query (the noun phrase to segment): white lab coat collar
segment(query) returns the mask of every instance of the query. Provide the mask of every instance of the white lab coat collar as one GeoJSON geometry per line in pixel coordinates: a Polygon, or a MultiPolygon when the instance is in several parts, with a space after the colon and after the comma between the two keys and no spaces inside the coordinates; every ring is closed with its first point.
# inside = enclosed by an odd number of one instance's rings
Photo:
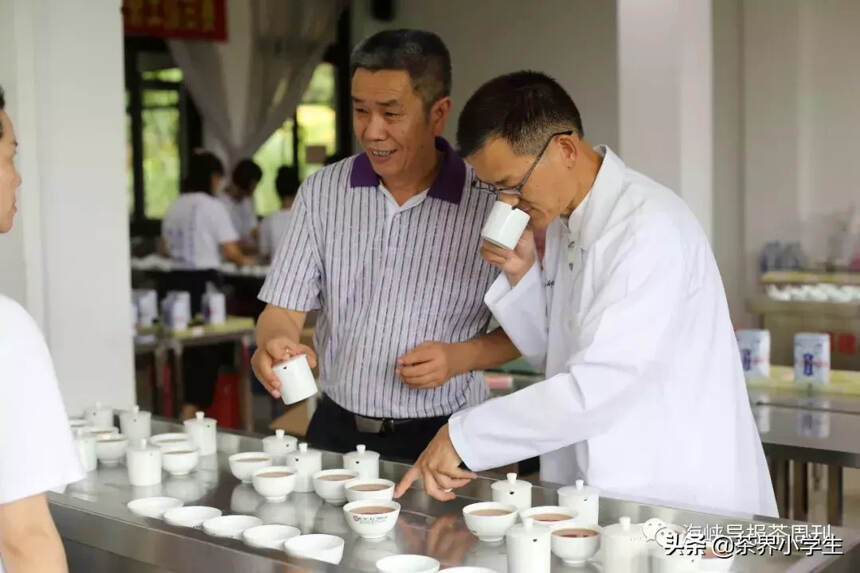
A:
{"type": "Polygon", "coordinates": [[[567,225],[571,238],[582,248],[587,250],[602,233],[606,225],[613,208],[622,192],[626,165],[608,146],[599,145],[594,148],[595,152],[604,157],[603,161],[593,184],[585,199],[568,218],[567,225]]]}

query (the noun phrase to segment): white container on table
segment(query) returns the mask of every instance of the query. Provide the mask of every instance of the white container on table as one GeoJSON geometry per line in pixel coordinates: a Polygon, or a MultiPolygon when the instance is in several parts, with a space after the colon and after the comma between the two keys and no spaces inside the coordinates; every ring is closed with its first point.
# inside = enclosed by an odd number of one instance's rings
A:
{"type": "Polygon", "coordinates": [[[355,451],[344,454],[343,459],[343,465],[344,469],[352,470],[358,472],[359,479],[375,479],[379,477],[379,470],[380,454],[374,451],[366,450],[365,444],[358,444],[355,451]]]}
{"type": "Polygon", "coordinates": [[[114,413],[112,408],[103,405],[101,402],[97,401],[94,406],[86,409],[85,413],[85,417],[90,425],[94,427],[112,427],[114,422],[114,413]]]}
{"type": "Polygon", "coordinates": [[[273,371],[281,383],[280,390],[284,403],[288,405],[296,403],[316,395],[318,390],[312,371],[305,355],[301,354],[273,366],[273,371]]]}
{"type": "Polygon", "coordinates": [[[604,527],[601,533],[601,544],[603,556],[603,573],[649,573],[649,549],[648,542],[641,524],[632,524],[630,517],[622,516],[618,523],[604,527]]]}
{"type": "Polygon", "coordinates": [[[222,325],[226,323],[226,298],[224,293],[214,291],[205,293],[202,298],[202,307],[205,323],[213,325],[222,325]]]}
{"type": "Polygon", "coordinates": [[[298,439],[292,436],[286,435],[284,429],[277,429],[274,435],[266,437],[262,440],[263,446],[263,451],[271,456],[274,464],[280,465],[286,463],[288,455],[297,449],[298,439]]]}
{"type": "Polygon", "coordinates": [[[532,484],[523,480],[517,480],[517,473],[508,473],[505,480],[499,480],[491,484],[492,495],[493,501],[513,505],[520,511],[532,507],[532,484]]]}
{"type": "Polygon", "coordinates": [[[770,375],[770,358],[771,340],[769,331],[761,329],[743,329],[736,332],[742,367],[745,377],[750,380],[759,379],[767,379],[770,375]]]}
{"type": "Polygon", "coordinates": [[[531,518],[525,518],[523,523],[512,527],[505,533],[508,567],[508,573],[551,573],[551,532],[550,528],[537,525],[531,518]]]}
{"type": "Polygon", "coordinates": [[[830,380],[830,360],[831,352],[829,335],[824,333],[796,333],[794,339],[794,373],[795,381],[817,384],[827,384],[830,380]]]}
{"type": "Polygon", "coordinates": [[[581,523],[592,524],[598,524],[599,508],[599,489],[585,485],[584,480],[576,480],[575,485],[571,486],[564,486],[558,490],[559,505],[574,509],[577,513],[577,518],[581,523]]]}
{"type": "Polygon", "coordinates": [[[299,449],[289,454],[288,459],[287,466],[292,468],[296,474],[296,481],[294,491],[302,493],[314,492],[313,475],[322,470],[322,455],[320,451],[309,449],[307,443],[303,442],[299,444],[299,449]]]}
{"type": "Polygon", "coordinates": [[[132,292],[137,309],[138,319],[138,326],[142,328],[151,327],[158,316],[158,303],[156,291],[151,289],[137,289],[132,292]]]}
{"type": "Polygon", "coordinates": [[[75,435],[75,441],[82,466],[86,472],[96,471],[98,463],[96,451],[96,440],[94,436],[79,428],[74,431],[75,435]]]}
{"type": "Polygon", "coordinates": [[[200,456],[208,456],[217,453],[217,421],[213,418],[206,418],[203,411],[197,411],[194,419],[184,420],[185,430],[189,437],[191,442],[200,452],[200,456]]]}
{"type": "Polygon", "coordinates": [[[138,441],[129,445],[126,452],[126,462],[130,485],[137,487],[145,487],[160,484],[162,480],[162,453],[160,448],[156,446],[150,446],[144,438],[138,441]]]}
{"type": "Polygon", "coordinates": [[[149,438],[151,435],[151,413],[146,411],[141,411],[138,405],[134,405],[130,410],[124,410],[119,412],[120,430],[128,439],[132,441],[149,438]]]}

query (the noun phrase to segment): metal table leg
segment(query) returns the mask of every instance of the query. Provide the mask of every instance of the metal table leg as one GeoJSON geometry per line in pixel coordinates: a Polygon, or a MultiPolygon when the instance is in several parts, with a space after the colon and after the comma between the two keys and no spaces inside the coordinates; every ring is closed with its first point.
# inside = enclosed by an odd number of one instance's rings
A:
{"type": "Polygon", "coordinates": [[[843,467],[836,465],[827,465],[828,470],[827,473],[828,477],[827,492],[827,522],[832,525],[842,525],[843,513],[843,467]]]}
{"type": "Polygon", "coordinates": [[[784,518],[788,518],[789,498],[788,476],[789,470],[789,461],[781,459],[771,459],[769,462],[771,477],[773,483],[776,500],[780,517],[784,518]]]}
{"type": "Polygon", "coordinates": [[[801,521],[807,521],[809,504],[808,495],[808,463],[801,461],[795,459],[792,463],[792,491],[791,495],[792,505],[792,518],[801,521]]]}
{"type": "Polygon", "coordinates": [[[183,345],[176,341],[172,341],[171,347],[173,358],[173,368],[171,373],[173,380],[172,388],[173,412],[173,417],[180,419],[182,407],[184,400],[183,356],[183,345]]]}
{"type": "Polygon", "coordinates": [[[239,385],[238,392],[240,416],[240,428],[245,431],[253,431],[253,399],[251,387],[250,372],[250,348],[252,341],[249,336],[242,336],[235,345],[235,364],[237,372],[239,385]]]}

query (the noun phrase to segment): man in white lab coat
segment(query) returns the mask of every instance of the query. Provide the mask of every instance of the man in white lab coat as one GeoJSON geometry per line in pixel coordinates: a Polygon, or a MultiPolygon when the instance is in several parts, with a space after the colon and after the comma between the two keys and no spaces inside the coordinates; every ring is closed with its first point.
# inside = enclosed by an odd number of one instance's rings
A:
{"type": "Polygon", "coordinates": [[[691,211],[673,191],[630,169],[605,145],[592,149],[584,139],[579,112],[569,95],[552,79],[536,72],[519,72],[490,80],[469,99],[460,117],[457,136],[461,152],[482,180],[496,187],[500,198],[530,214],[529,227],[513,251],[483,243],[482,256],[503,271],[486,295],[485,302],[521,353],[545,372],[547,379],[528,388],[456,413],[439,432],[398,487],[399,497],[414,480],[423,477],[425,490],[439,500],[453,499],[450,489],[463,486],[475,475],[459,468],[461,461],[476,472],[540,455],[542,480],[566,484],[582,479],[612,496],[729,513],[778,515],[762,445],[752,416],[720,275],[706,236],[691,211]],[[532,231],[546,229],[546,252],[542,262],[537,260],[532,231]]]}

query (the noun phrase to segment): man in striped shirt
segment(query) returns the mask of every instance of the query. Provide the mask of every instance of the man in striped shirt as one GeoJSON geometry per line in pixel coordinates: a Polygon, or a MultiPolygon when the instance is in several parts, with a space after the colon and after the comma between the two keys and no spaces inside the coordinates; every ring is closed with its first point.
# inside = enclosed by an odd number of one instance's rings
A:
{"type": "Polygon", "coordinates": [[[281,386],[271,370],[274,363],[304,352],[315,365],[315,353],[298,343],[307,311],[320,309],[314,340],[319,356],[323,398],[308,428],[308,442],[320,448],[346,452],[360,443],[389,457],[414,460],[453,412],[483,402],[488,392],[479,371],[506,362],[519,354],[501,329],[486,334],[490,316],[482,297],[499,273],[479,256],[480,229],[496,197],[477,181],[472,170],[440,136],[450,111],[450,61],[447,49],[437,35],[412,29],[380,32],[357,45],[352,57],[353,127],[366,152],[326,167],[305,180],[293,205],[292,224],[282,240],[259,298],[269,304],[259,319],[257,329],[258,350],[252,361],[255,373],[275,398],[281,386]]]}

